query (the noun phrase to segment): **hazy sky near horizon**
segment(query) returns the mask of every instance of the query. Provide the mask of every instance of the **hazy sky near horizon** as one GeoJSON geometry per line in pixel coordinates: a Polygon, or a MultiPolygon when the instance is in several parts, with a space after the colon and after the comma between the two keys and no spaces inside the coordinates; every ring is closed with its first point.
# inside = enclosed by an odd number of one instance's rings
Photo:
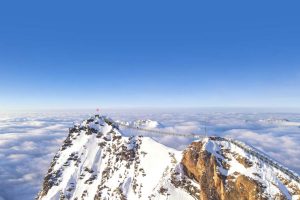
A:
{"type": "Polygon", "coordinates": [[[116,107],[300,107],[300,50],[299,1],[285,1],[240,1],[191,1],[187,2],[177,1],[121,1],[109,2],[53,1],[49,2],[35,1],[22,1],[18,2],[4,1],[0,3],[0,109],[71,108],[116,107]]]}

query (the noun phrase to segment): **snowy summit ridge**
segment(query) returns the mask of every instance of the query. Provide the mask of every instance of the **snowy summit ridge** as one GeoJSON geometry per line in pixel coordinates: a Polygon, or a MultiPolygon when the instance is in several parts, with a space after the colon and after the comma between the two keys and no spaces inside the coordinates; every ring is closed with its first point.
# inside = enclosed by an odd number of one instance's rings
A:
{"type": "MultiPolygon", "coordinates": [[[[122,199],[160,199],[167,196],[173,199],[194,199],[187,190],[176,188],[171,182],[171,177],[176,171],[176,176],[181,179],[189,179],[182,174],[182,170],[178,164],[181,158],[181,152],[175,150],[164,146],[151,139],[152,138],[138,136],[132,137],[123,137],[118,129],[111,121],[106,118],[97,116],[84,121],[79,125],[73,127],[59,152],[55,155],[44,181],[43,187],[37,199],[122,199]]],[[[188,182],[194,183],[189,186],[195,190],[199,188],[196,182],[189,180],[188,182]]]]}
{"type": "MultiPolygon", "coordinates": [[[[55,156],[45,177],[42,188],[37,197],[38,200],[71,199],[111,199],[116,200],[133,199],[172,199],[176,200],[185,199],[300,199],[300,185],[278,170],[247,153],[236,145],[215,137],[207,138],[194,142],[182,152],[165,146],[148,137],[137,136],[127,137],[123,136],[117,126],[112,120],[105,117],[97,115],[70,128],[68,136],[55,156]]],[[[142,124],[154,123],[140,120],[142,124]]]]}

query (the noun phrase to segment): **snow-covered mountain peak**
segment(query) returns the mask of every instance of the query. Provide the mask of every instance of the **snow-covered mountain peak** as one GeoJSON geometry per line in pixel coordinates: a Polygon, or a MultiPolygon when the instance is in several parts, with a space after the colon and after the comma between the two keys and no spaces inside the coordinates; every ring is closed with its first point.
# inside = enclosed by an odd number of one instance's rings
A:
{"type": "Polygon", "coordinates": [[[270,160],[259,158],[259,152],[234,140],[218,137],[211,137],[195,141],[182,152],[165,146],[148,137],[136,136],[124,137],[115,122],[107,117],[95,116],[71,127],[67,137],[62,146],[53,159],[37,199],[41,200],[68,199],[120,200],[127,199],[133,200],[138,199],[170,199],[174,200],[185,199],[221,200],[250,199],[300,199],[300,183],[286,170],[270,160]]]}
{"type": "Polygon", "coordinates": [[[70,129],[69,134],[63,145],[53,160],[44,181],[43,188],[36,199],[162,199],[168,197],[172,199],[195,199],[190,193],[197,191],[199,187],[196,182],[187,186],[187,183],[193,182],[184,175],[180,166],[181,152],[167,147],[159,143],[148,137],[137,136],[129,137],[124,137],[112,121],[105,117],[96,117],[83,121],[80,125],[76,125],[70,129]],[[172,182],[177,182],[176,188],[172,182]],[[178,183],[184,180],[184,183],[178,183]]]}
{"type": "Polygon", "coordinates": [[[118,123],[123,125],[137,128],[148,129],[162,128],[163,126],[162,124],[157,121],[148,119],[144,120],[145,119],[140,119],[138,120],[126,122],[124,121],[117,121],[118,123]]]}
{"type": "Polygon", "coordinates": [[[262,119],[258,121],[260,124],[265,125],[270,125],[285,126],[300,126],[300,122],[289,121],[288,119],[273,118],[270,118],[266,119],[262,119]]]}

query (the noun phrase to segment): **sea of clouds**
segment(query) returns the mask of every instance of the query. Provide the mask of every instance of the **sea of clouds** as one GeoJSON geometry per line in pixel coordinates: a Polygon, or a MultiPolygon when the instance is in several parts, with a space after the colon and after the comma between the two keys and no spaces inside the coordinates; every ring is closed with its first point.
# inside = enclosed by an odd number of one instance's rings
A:
{"type": "MultiPolygon", "coordinates": [[[[88,118],[93,111],[59,111],[0,113],[0,200],[29,200],[34,199],[41,186],[45,174],[54,155],[61,145],[68,133],[68,129],[75,122],[88,118]]],[[[205,133],[204,129],[207,128],[207,135],[214,135],[231,137],[245,142],[257,148],[285,165],[300,174],[300,113],[262,113],[218,111],[205,111],[189,109],[189,110],[182,109],[177,111],[171,110],[107,110],[103,113],[116,120],[129,121],[133,121],[139,119],[149,119],[158,121],[164,131],[183,133],[205,133]]],[[[168,146],[182,150],[192,141],[192,139],[181,137],[164,136],[164,137],[153,135],[154,139],[168,146]]],[[[134,134],[131,132],[125,132],[126,135],[134,134]]]]}

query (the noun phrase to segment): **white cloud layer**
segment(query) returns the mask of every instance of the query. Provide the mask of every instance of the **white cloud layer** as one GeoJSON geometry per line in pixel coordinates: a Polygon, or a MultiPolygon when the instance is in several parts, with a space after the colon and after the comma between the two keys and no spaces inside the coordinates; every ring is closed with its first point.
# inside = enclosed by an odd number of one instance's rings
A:
{"type": "MultiPolygon", "coordinates": [[[[55,153],[61,145],[67,134],[68,127],[72,126],[73,122],[83,119],[88,118],[87,112],[69,112],[33,113],[0,114],[0,200],[26,200],[33,199],[40,188],[44,176],[55,153]]],[[[130,121],[138,119],[152,119],[160,122],[163,126],[164,131],[169,131],[183,133],[203,133],[206,126],[208,135],[215,135],[231,137],[241,140],[265,152],[299,174],[300,172],[300,114],[270,113],[269,114],[216,112],[187,111],[183,110],[175,112],[171,111],[152,111],[146,110],[137,112],[125,110],[115,111],[110,110],[106,112],[111,118],[126,121],[130,121]]],[[[151,135],[158,141],[172,147],[179,149],[183,149],[193,140],[186,138],[177,138],[170,136],[159,137],[155,135],[151,135]]],[[[129,131],[125,131],[126,136],[133,133],[129,131]]]]}

